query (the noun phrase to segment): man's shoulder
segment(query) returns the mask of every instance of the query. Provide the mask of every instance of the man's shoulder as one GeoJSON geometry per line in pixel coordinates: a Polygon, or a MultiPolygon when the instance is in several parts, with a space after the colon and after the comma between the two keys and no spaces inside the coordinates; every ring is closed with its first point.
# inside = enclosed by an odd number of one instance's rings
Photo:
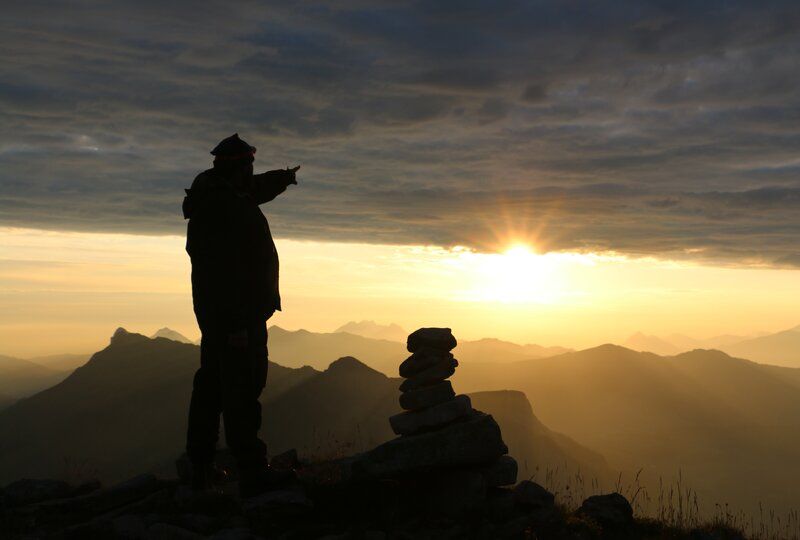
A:
{"type": "Polygon", "coordinates": [[[201,191],[207,189],[217,188],[223,186],[223,179],[216,174],[213,168],[212,169],[208,169],[199,173],[192,182],[191,189],[201,191]]]}
{"type": "Polygon", "coordinates": [[[186,190],[183,206],[184,218],[201,220],[214,219],[218,216],[227,212],[235,205],[236,201],[235,193],[227,182],[211,168],[198,174],[195,178],[190,189],[186,190]]]}

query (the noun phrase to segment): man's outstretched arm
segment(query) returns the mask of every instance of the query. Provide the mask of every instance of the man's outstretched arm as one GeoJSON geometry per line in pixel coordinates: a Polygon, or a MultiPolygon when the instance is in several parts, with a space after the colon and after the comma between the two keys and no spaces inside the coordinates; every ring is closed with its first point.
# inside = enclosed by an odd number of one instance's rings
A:
{"type": "Polygon", "coordinates": [[[296,172],[301,166],[294,167],[296,168],[275,170],[253,175],[254,185],[254,196],[258,204],[262,204],[272,200],[280,194],[283,193],[290,184],[297,184],[296,177],[296,172]]]}

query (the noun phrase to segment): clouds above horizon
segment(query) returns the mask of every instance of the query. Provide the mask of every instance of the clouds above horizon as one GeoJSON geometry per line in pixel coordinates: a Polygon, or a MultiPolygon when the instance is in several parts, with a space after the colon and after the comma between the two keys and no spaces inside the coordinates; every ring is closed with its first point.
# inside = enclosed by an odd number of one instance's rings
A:
{"type": "Polygon", "coordinates": [[[514,234],[549,250],[611,250],[637,255],[704,259],[720,263],[800,266],[800,10],[796,2],[566,2],[478,1],[401,3],[352,1],[279,4],[260,2],[32,2],[6,8],[0,26],[0,224],[70,230],[170,234],[184,231],[179,209],[184,186],[209,163],[208,150],[233,131],[258,147],[257,165],[263,169],[303,163],[300,186],[267,207],[276,235],[298,239],[463,245],[489,251],[514,234]]]}

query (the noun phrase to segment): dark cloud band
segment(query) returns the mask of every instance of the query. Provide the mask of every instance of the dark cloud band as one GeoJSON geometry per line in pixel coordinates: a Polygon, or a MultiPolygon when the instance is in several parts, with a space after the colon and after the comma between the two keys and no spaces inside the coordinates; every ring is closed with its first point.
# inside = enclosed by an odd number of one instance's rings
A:
{"type": "Polygon", "coordinates": [[[544,249],[605,249],[637,254],[707,259],[720,262],[798,266],[800,135],[800,10],[795,2],[611,2],[604,4],[506,1],[428,2],[417,4],[342,2],[259,3],[217,2],[102,2],[74,3],[22,2],[4,11],[0,35],[0,224],[50,228],[162,234],[183,232],[179,209],[182,190],[208,162],[208,150],[235,131],[260,148],[256,165],[272,169],[302,162],[301,186],[272,204],[276,232],[287,237],[367,242],[457,244],[492,250],[513,234],[531,239],[544,249]]]}

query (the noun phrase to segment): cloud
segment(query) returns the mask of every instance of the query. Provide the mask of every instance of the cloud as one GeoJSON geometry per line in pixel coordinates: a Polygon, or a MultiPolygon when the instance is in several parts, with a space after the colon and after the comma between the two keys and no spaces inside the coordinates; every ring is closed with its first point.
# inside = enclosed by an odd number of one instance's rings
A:
{"type": "Polygon", "coordinates": [[[5,59],[0,74],[0,224],[60,229],[165,234],[183,231],[179,208],[183,189],[209,162],[208,150],[235,131],[259,147],[258,165],[268,169],[303,163],[300,186],[268,206],[277,233],[286,237],[395,243],[458,244],[493,250],[510,234],[531,237],[543,250],[606,249],[635,254],[704,259],[726,264],[797,265],[800,122],[800,70],[800,11],[793,2],[672,2],[617,2],[591,5],[544,1],[381,3],[354,1],[340,3],[150,2],[29,2],[8,7],[0,24],[0,43],[5,59]]]}

